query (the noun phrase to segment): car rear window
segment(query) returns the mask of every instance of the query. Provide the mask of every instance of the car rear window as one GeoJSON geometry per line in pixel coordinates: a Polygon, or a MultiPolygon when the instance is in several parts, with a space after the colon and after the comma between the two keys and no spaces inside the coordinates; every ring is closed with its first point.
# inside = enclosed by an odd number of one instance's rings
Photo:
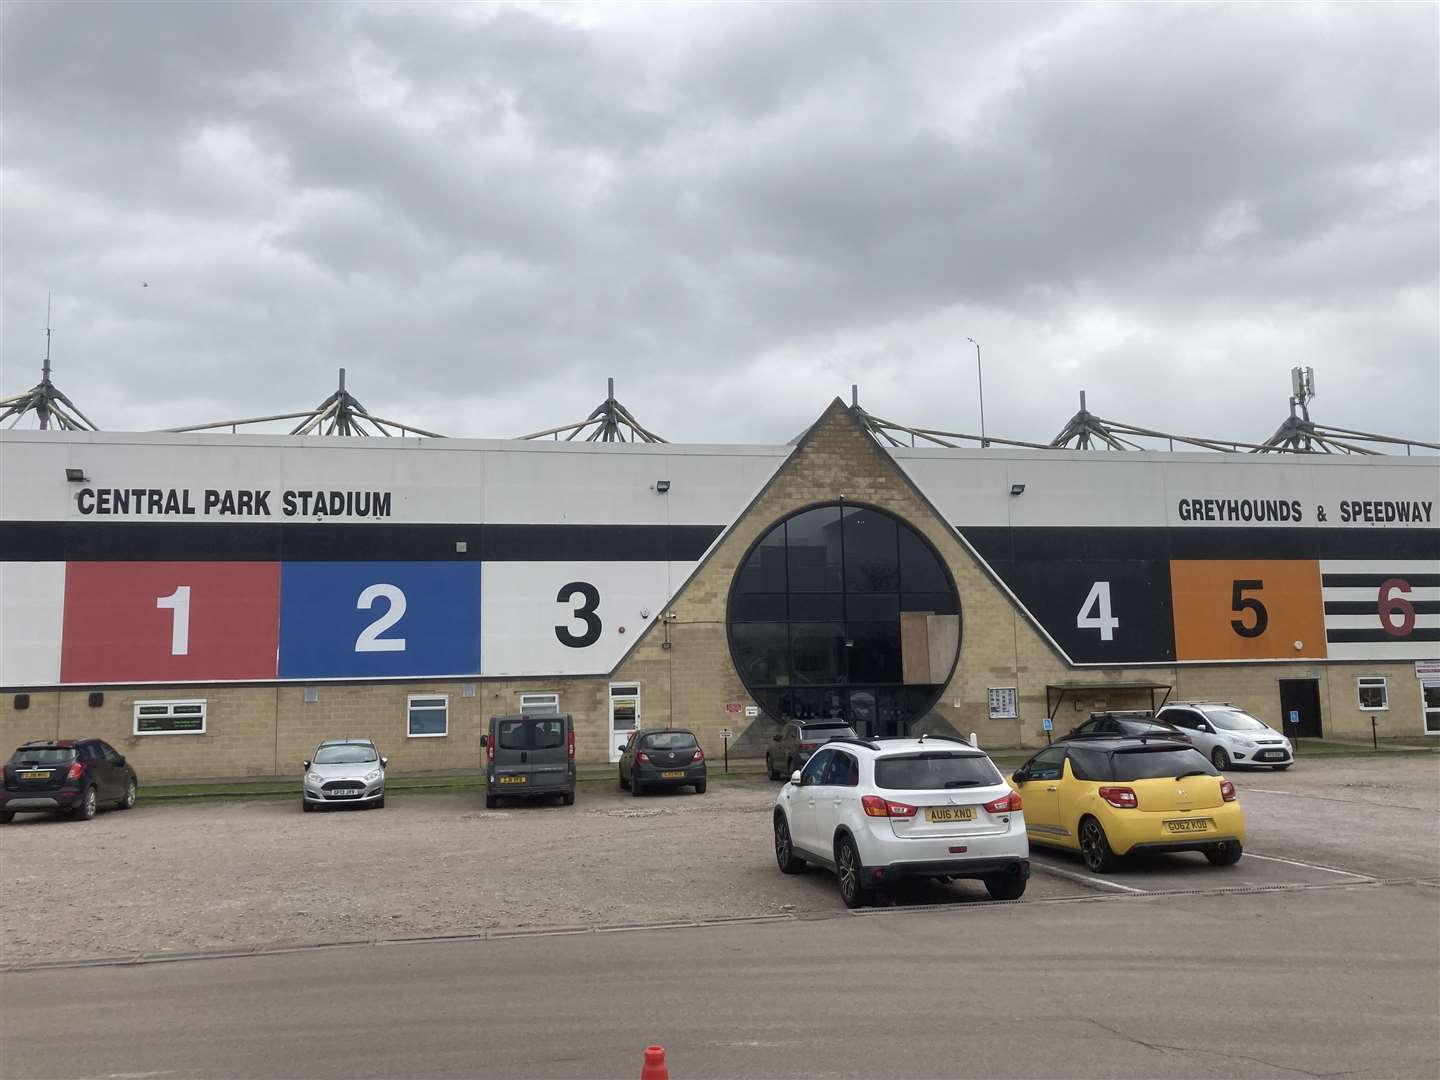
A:
{"type": "Polygon", "coordinates": [[[800,732],[802,738],[821,737],[827,739],[837,737],[855,737],[854,728],[844,724],[805,724],[800,732]]]}
{"type": "Polygon", "coordinates": [[[565,744],[564,721],[558,718],[548,719],[527,717],[500,721],[498,725],[498,744],[501,749],[518,750],[551,749],[560,747],[565,744]]]}
{"type": "Polygon", "coordinates": [[[1208,775],[1220,775],[1208,759],[1194,748],[1141,747],[1133,749],[1119,750],[1112,755],[1112,778],[1117,781],[1129,781],[1154,778],[1175,777],[1192,773],[1202,773],[1208,775]]]}
{"type": "Polygon", "coordinates": [[[878,759],[874,768],[877,787],[893,790],[928,790],[995,785],[1001,783],[1000,775],[988,758],[982,755],[947,752],[923,752],[919,753],[889,756],[878,759]]]}
{"type": "Polygon", "coordinates": [[[674,750],[695,749],[697,745],[694,735],[689,732],[657,732],[642,736],[641,747],[645,749],[658,750],[674,750]]]}
{"type": "Polygon", "coordinates": [[[10,760],[11,764],[23,763],[40,765],[61,764],[73,761],[76,756],[76,750],[72,747],[47,747],[25,748],[16,749],[10,760]]]}

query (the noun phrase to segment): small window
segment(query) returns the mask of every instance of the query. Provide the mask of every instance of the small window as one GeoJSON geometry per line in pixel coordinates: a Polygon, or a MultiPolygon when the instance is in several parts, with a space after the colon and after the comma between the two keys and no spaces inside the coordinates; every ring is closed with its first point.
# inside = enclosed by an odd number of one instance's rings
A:
{"type": "Polygon", "coordinates": [[[520,695],[520,712],[527,715],[559,715],[559,693],[529,693],[520,695]]]}
{"type": "Polygon", "coordinates": [[[1091,750],[1069,749],[1068,754],[1072,774],[1076,780],[1091,781],[1102,781],[1110,779],[1107,754],[1091,750]]]}
{"type": "Polygon", "coordinates": [[[1025,767],[1025,780],[1057,780],[1061,778],[1066,751],[1064,747],[1053,747],[1039,752],[1025,767]]]}
{"type": "Polygon", "coordinates": [[[1386,677],[1358,677],[1357,682],[1357,690],[1359,706],[1362,711],[1383,711],[1388,710],[1388,700],[1387,681],[1386,677]]]}
{"type": "Polygon", "coordinates": [[[818,781],[822,786],[859,786],[859,769],[858,760],[850,754],[835,752],[830,757],[830,764],[818,781]]]}
{"type": "Polygon", "coordinates": [[[407,733],[409,737],[442,737],[448,735],[448,695],[409,695],[407,699],[408,726],[407,733]]]}
{"type": "Polygon", "coordinates": [[[1440,735],[1440,681],[1422,680],[1422,708],[1425,735],[1440,735]]]}
{"type": "Polygon", "coordinates": [[[694,735],[687,731],[665,731],[646,734],[641,741],[641,748],[649,750],[665,751],[678,750],[691,750],[696,749],[698,745],[694,735]]]}
{"type": "Polygon", "coordinates": [[[820,778],[828,768],[829,761],[834,756],[835,750],[823,749],[811,756],[803,768],[801,781],[802,785],[816,785],[820,783],[820,778]]]}
{"type": "Polygon", "coordinates": [[[204,700],[183,701],[139,701],[135,703],[133,734],[138,735],[204,734],[206,730],[207,704],[204,700]]]}
{"type": "Polygon", "coordinates": [[[989,714],[990,719],[1012,719],[1018,717],[1017,704],[1017,688],[991,688],[988,690],[989,714]]]}

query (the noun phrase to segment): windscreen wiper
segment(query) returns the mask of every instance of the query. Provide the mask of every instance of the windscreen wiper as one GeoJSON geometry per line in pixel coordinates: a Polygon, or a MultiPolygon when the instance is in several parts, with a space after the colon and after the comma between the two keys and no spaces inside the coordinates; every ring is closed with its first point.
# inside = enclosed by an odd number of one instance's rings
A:
{"type": "Polygon", "coordinates": [[[980,786],[982,782],[973,780],[952,780],[945,783],[945,788],[973,787],[980,786]]]}

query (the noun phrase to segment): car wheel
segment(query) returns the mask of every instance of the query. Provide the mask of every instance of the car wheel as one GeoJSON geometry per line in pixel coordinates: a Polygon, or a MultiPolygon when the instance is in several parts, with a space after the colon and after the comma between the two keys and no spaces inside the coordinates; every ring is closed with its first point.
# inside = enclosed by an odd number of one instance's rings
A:
{"type": "Polygon", "coordinates": [[[806,868],[806,861],[795,856],[787,820],[782,811],[777,810],[773,820],[774,846],[777,863],[781,872],[787,874],[798,874],[806,868]]]}
{"type": "Polygon", "coordinates": [[[572,790],[563,793],[561,799],[562,805],[569,806],[573,805],[575,801],[575,792],[572,790]]]}
{"type": "Polygon", "coordinates": [[[94,818],[97,807],[97,795],[95,786],[91,786],[86,789],[81,801],[72,811],[72,815],[75,820],[87,821],[94,818]]]}
{"type": "Polygon", "coordinates": [[[637,776],[632,774],[630,782],[630,789],[633,797],[639,798],[642,793],[642,786],[637,776]]]}
{"type": "Polygon", "coordinates": [[[1082,855],[1088,868],[1097,873],[1108,873],[1117,868],[1119,860],[1111,848],[1103,828],[1097,819],[1087,816],[1082,822],[1080,828],[1080,843],[1082,855]]]}
{"type": "Polygon", "coordinates": [[[1227,752],[1222,747],[1216,746],[1211,753],[1211,759],[1216,768],[1222,771],[1231,768],[1231,761],[1227,752]]]}
{"type": "Polygon", "coordinates": [[[485,798],[485,805],[487,809],[495,809],[498,805],[499,800],[498,796],[487,794],[485,798]]]}
{"type": "Polygon", "coordinates": [[[1027,885],[1027,879],[1019,873],[1000,875],[985,879],[984,884],[991,899],[998,901],[1011,901],[1018,900],[1024,895],[1027,885]]]}
{"type": "Polygon", "coordinates": [[[1243,845],[1238,841],[1222,841],[1205,850],[1204,854],[1212,865],[1223,866],[1231,866],[1239,862],[1243,854],[1243,845]]]}
{"type": "Polygon", "coordinates": [[[373,805],[375,809],[383,809],[385,805],[385,797],[383,792],[373,805]]]}
{"type": "Polygon", "coordinates": [[[852,909],[864,906],[868,900],[868,894],[863,881],[864,869],[853,841],[849,836],[842,836],[836,846],[836,870],[842,900],[846,907],[852,909]]]}
{"type": "Polygon", "coordinates": [[[622,770],[617,770],[618,774],[618,783],[621,790],[627,790],[630,786],[626,779],[622,770]]]}
{"type": "Polygon", "coordinates": [[[707,782],[701,782],[694,785],[694,790],[697,795],[704,795],[707,789],[707,782]]]}
{"type": "Polygon", "coordinates": [[[124,795],[119,801],[117,805],[118,809],[123,810],[128,810],[135,806],[137,799],[137,787],[135,779],[131,779],[127,784],[126,790],[124,795]]]}
{"type": "Polygon", "coordinates": [[[8,811],[0,811],[0,823],[8,824],[14,821],[15,812],[6,810],[8,811]]]}
{"type": "Polygon", "coordinates": [[[310,801],[302,797],[301,805],[302,809],[302,812],[308,813],[313,812],[314,806],[310,801]]]}
{"type": "Polygon", "coordinates": [[[1290,768],[1292,763],[1285,763],[1274,766],[1275,771],[1284,771],[1290,768]]]}

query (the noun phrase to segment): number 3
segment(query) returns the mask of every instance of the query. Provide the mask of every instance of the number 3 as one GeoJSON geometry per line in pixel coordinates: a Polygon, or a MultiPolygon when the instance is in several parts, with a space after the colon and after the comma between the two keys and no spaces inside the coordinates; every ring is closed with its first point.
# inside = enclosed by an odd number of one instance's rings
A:
{"type": "Polygon", "coordinates": [[[556,597],[557,603],[570,603],[575,594],[582,596],[582,603],[573,612],[573,617],[584,622],[586,629],[582,634],[576,635],[567,626],[558,625],[554,628],[558,640],[568,647],[583,648],[594,644],[600,637],[602,625],[597,613],[600,597],[598,590],[594,585],[583,581],[575,581],[562,586],[556,597]]]}

